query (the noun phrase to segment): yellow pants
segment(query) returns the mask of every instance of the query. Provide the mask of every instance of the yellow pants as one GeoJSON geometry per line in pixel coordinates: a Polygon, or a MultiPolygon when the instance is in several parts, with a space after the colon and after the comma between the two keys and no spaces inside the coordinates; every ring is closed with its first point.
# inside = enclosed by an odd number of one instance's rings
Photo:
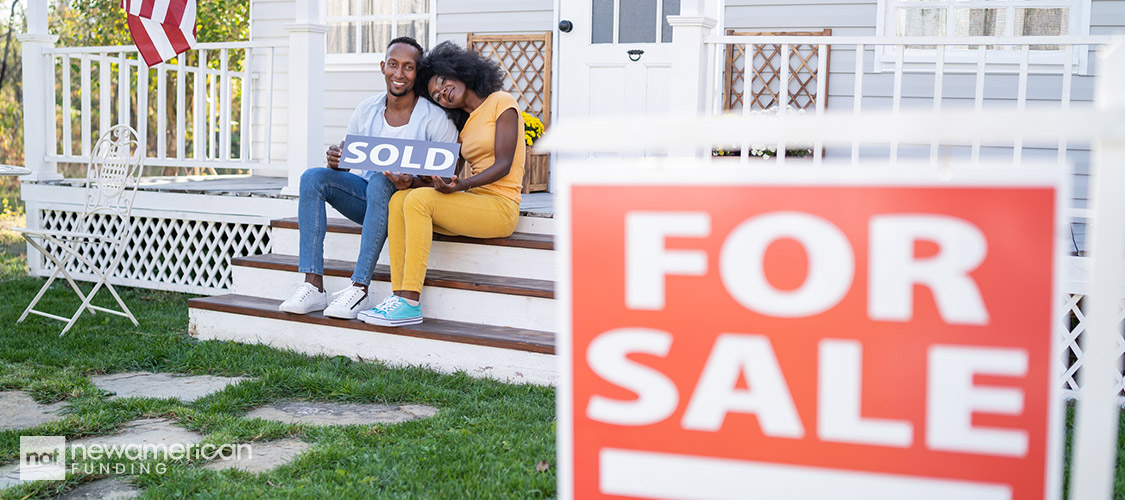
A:
{"type": "Polygon", "coordinates": [[[450,235],[461,235],[478,238],[495,238],[511,236],[518,221],[518,203],[502,196],[478,189],[471,192],[440,193],[431,187],[398,190],[391,198],[389,204],[388,236],[392,286],[392,290],[421,292],[425,276],[434,232],[450,235]]]}

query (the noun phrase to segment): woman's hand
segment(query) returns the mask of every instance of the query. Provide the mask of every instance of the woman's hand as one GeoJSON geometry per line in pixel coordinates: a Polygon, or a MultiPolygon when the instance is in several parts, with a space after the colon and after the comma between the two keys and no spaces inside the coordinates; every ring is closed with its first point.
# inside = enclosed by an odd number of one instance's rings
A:
{"type": "Polygon", "coordinates": [[[405,173],[393,173],[388,171],[384,171],[383,174],[387,178],[393,183],[397,190],[409,189],[413,184],[413,175],[405,173]]]}
{"type": "Polygon", "coordinates": [[[435,176],[431,176],[433,184],[435,190],[442,193],[450,193],[467,190],[471,186],[467,179],[460,178],[457,176],[452,177],[451,182],[446,183],[443,178],[435,176]]]}

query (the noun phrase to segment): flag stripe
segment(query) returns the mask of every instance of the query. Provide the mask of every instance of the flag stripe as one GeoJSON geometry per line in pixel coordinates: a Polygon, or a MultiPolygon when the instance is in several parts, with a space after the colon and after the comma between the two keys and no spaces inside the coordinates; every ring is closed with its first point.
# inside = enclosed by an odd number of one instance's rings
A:
{"type": "Polygon", "coordinates": [[[197,9],[197,5],[195,0],[185,0],[183,8],[181,10],[181,20],[177,22],[172,22],[169,24],[179,25],[180,27],[185,29],[190,28],[194,31],[196,25],[197,9]]]}
{"type": "Polygon", "coordinates": [[[133,40],[146,64],[150,67],[161,62],[158,52],[153,42],[143,24],[143,19],[133,15],[128,15],[128,23],[133,40]]]}
{"type": "Polygon", "coordinates": [[[152,13],[154,5],[154,0],[140,0],[141,6],[139,17],[146,19],[152,19],[152,13]]]}
{"type": "MultiPolygon", "coordinates": [[[[185,14],[185,10],[190,8],[194,11],[195,0],[170,0],[166,16],[163,22],[174,26],[180,26],[185,14]]],[[[191,21],[194,22],[194,17],[191,21]]]]}
{"type": "Polygon", "coordinates": [[[166,23],[166,17],[169,11],[170,4],[170,0],[155,0],[153,9],[151,19],[158,22],[166,23]]]}

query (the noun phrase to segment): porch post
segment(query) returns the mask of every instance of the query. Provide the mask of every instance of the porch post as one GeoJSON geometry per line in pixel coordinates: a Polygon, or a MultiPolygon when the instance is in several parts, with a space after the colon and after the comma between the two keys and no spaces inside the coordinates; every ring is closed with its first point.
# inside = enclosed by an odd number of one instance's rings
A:
{"type": "MultiPolygon", "coordinates": [[[[1122,334],[1119,318],[1122,286],[1121,278],[1125,269],[1121,257],[1125,249],[1125,228],[1120,217],[1125,208],[1125,139],[1119,134],[1095,141],[1092,153],[1092,199],[1094,212],[1090,270],[1091,284],[1088,296],[1087,330],[1081,335],[1085,361],[1081,373],[1071,477],[1071,500],[1100,500],[1112,497],[1120,410],[1116,380],[1122,367],[1115,350],[1122,334]]],[[[1104,113],[1118,113],[1125,108],[1125,98],[1120,93],[1121,86],[1125,84],[1125,37],[1102,49],[1098,63],[1099,77],[1095,92],[1095,108],[1104,113]]]]}
{"type": "MultiPolygon", "coordinates": [[[[707,51],[705,37],[712,35],[717,24],[716,18],[708,16],[708,2],[704,0],[686,0],[681,3],[681,14],[676,16],[668,16],[667,20],[673,31],[672,41],[673,67],[669,93],[670,100],[669,109],[675,115],[693,116],[705,113],[707,86],[711,84],[709,77],[707,51]]],[[[680,156],[701,156],[704,152],[689,148],[680,150],[674,148],[669,150],[669,155],[680,156]]]]}
{"type": "Polygon", "coordinates": [[[290,44],[289,48],[288,139],[288,183],[281,193],[288,195],[298,195],[301,174],[309,167],[324,164],[323,144],[324,140],[324,71],[326,34],[329,28],[321,22],[319,0],[296,0],[296,22],[284,25],[289,33],[290,44]]]}
{"type": "Polygon", "coordinates": [[[47,2],[41,1],[25,2],[26,12],[27,32],[16,37],[22,43],[22,84],[23,98],[24,164],[33,172],[20,178],[24,181],[46,181],[63,179],[57,170],[57,162],[45,160],[48,149],[55,150],[55,116],[53,100],[47,96],[53,96],[54,74],[53,64],[49,64],[44,51],[53,47],[58,37],[49,34],[48,25],[47,2]]]}

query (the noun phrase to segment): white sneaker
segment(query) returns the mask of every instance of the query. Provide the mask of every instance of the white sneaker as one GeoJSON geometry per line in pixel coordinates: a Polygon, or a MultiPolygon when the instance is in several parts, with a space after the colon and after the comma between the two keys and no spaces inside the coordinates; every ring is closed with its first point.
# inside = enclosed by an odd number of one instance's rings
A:
{"type": "Polygon", "coordinates": [[[279,310],[285,312],[296,314],[306,314],[325,309],[327,302],[327,295],[325,291],[320,291],[310,283],[304,282],[299,286],[297,290],[291,298],[281,303],[279,310]]]}
{"type": "Polygon", "coordinates": [[[335,293],[338,297],[331,302],[324,311],[324,315],[330,317],[344,319],[355,319],[359,313],[370,307],[370,302],[367,292],[361,287],[354,285],[335,293]]]}

